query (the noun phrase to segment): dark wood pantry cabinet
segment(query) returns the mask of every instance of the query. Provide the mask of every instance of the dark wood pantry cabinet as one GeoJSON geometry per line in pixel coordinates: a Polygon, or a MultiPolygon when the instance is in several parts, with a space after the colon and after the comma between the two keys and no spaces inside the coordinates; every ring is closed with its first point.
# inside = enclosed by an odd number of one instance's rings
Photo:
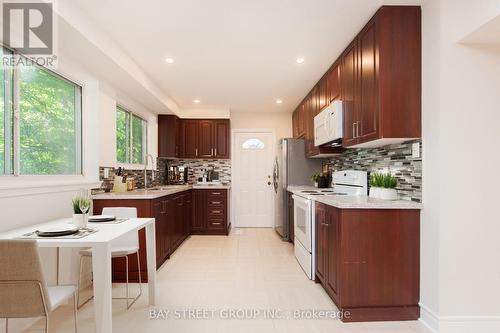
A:
{"type": "Polygon", "coordinates": [[[311,157],[320,156],[322,147],[315,147],[310,143],[314,136],[314,126],[311,130],[314,116],[336,99],[343,102],[343,147],[374,147],[421,137],[421,10],[419,6],[382,6],[375,14],[298,106],[292,116],[294,138],[304,138],[306,142],[306,156],[311,157]]]}
{"type": "Polygon", "coordinates": [[[316,281],[320,282],[344,316],[342,321],[416,320],[419,316],[419,255],[420,229],[419,224],[420,210],[374,209],[340,209],[317,202],[315,207],[316,227],[316,281]]]}

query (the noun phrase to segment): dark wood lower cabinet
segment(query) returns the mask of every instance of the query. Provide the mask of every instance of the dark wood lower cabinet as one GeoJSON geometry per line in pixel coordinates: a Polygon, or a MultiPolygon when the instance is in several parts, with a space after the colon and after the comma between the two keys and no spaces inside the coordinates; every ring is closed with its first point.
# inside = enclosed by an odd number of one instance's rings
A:
{"type": "MultiPolygon", "coordinates": [[[[116,200],[110,199],[93,199],[93,214],[101,214],[104,207],[137,207],[138,217],[155,217],[156,257],[156,268],[160,267],[190,234],[191,213],[192,207],[191,190],[190,190],[154,199],[139,199],[135,200],[125,199],[116,200]]],[[[139,235],[140,274],[143,282],[147,282],[147,266],[146,253],[145,230],[141,228],[139,235]]],[[[112,261],[112,274],[113,282],[125,282],[126,277],[125,258],[114,258],[112,261]]],[[[136,255],[129,255],[129,281],[134,282],[138,282],[138,276],[139,272],[136,255]]]]}
{"type": "Polygon", "coordinates": [[[191,234],[227,235],[230,229],[228,203],[228,189],[194,189],[192,196],[193,204],[191,228],[191,234]]]}
{"type": "Polygon", "coordinates": [[[420,210],[358,209],[340,209],[320,203],[316,203],[316,280],[321,284],[343,314],[343,322],[402,320],[414,320],[419,318],[419,274],[420,210]]]}

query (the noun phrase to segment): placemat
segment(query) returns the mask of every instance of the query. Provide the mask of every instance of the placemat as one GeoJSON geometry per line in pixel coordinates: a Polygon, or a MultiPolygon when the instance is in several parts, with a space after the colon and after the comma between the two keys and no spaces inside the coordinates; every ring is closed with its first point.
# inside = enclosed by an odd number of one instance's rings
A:
{"type": "Polygon", "coordinates": [[[37,235],[35,231],[21,235],[18,239],[55,239],[53,238],[62,239],[79,239],[85,237],[98,231],[99,230],[87,227],[81,229],[76,233],[71,235],[52,237],[41,237],[37,235]]]}

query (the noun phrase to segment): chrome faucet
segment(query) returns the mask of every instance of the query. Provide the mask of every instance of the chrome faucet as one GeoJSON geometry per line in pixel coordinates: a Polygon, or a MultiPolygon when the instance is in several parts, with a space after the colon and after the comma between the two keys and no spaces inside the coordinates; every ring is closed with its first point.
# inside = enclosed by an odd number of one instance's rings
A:
{"type": "MultiPolygon", "coordinates": [[[[151,165],[153,168],[154,162],[154,157],[150,154],[146,154],[145,158],[144,173],[144,188],[146,189],[148,188],[147,183],[147,172],[148,160],[150,157],[151,161],[151,165]]],[[[154,170],[152,170],[152,181],[154,181],[154,170]]]]}

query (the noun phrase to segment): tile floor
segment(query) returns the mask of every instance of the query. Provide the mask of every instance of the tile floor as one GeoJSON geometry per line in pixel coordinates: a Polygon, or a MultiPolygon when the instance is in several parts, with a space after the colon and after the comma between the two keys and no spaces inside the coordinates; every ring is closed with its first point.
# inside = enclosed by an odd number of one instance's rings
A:
{"type": "MultiPolygon", "coordinates": [[[[428,332],[420,322],[344,323],[336,319],[263,319],[263,310],[279,310],[282,314],[300,310],[336,310],[335,306],[320,285],[308,280],[295,259],[292,245],[281,241],[272,229],[236,229],[228,236],[191,236],[157,272],[159,295],[157,309],[170,311],[168,319],[150,319],[149,309],[147,305],[147,291],[128,312],[124,301],[113,300],[113,331],[123,333],[149,332],[168,333],[194,332],[198,333],[209,332],[260,332],[282,332],[377,333],[424,333],[428,332]],[[177,319],[173,317],[187,312],[182,311],[191,309],[214,310],[216,314],[211,318],[210,312],[205,313],[210,319],[199,318],[203,314],[197,313],[198,319],[177,319]],[[231,315],[231,310],[246,310],[247,316],[252,316],[252,310],[260,310],[255,319],[225,319],[231,315]]],[[[54,312],[51,318],[51,332],[73,332],[72,311],[71,306],[64,306],[54,312]]],[[[90,333],[94,331],[93,316],[93,305],[91,301],[79,310],[78,327],[80,333],[90,333]]],[[[38,332],[42,327],[43,322],[39,321],[27,332],[38,332]]],[[[123,285],[114,285],[116,295],[123,291],[123,285]]],[[[239,316],[243,312],[233,312],[232,316],[239,316]]]]}

